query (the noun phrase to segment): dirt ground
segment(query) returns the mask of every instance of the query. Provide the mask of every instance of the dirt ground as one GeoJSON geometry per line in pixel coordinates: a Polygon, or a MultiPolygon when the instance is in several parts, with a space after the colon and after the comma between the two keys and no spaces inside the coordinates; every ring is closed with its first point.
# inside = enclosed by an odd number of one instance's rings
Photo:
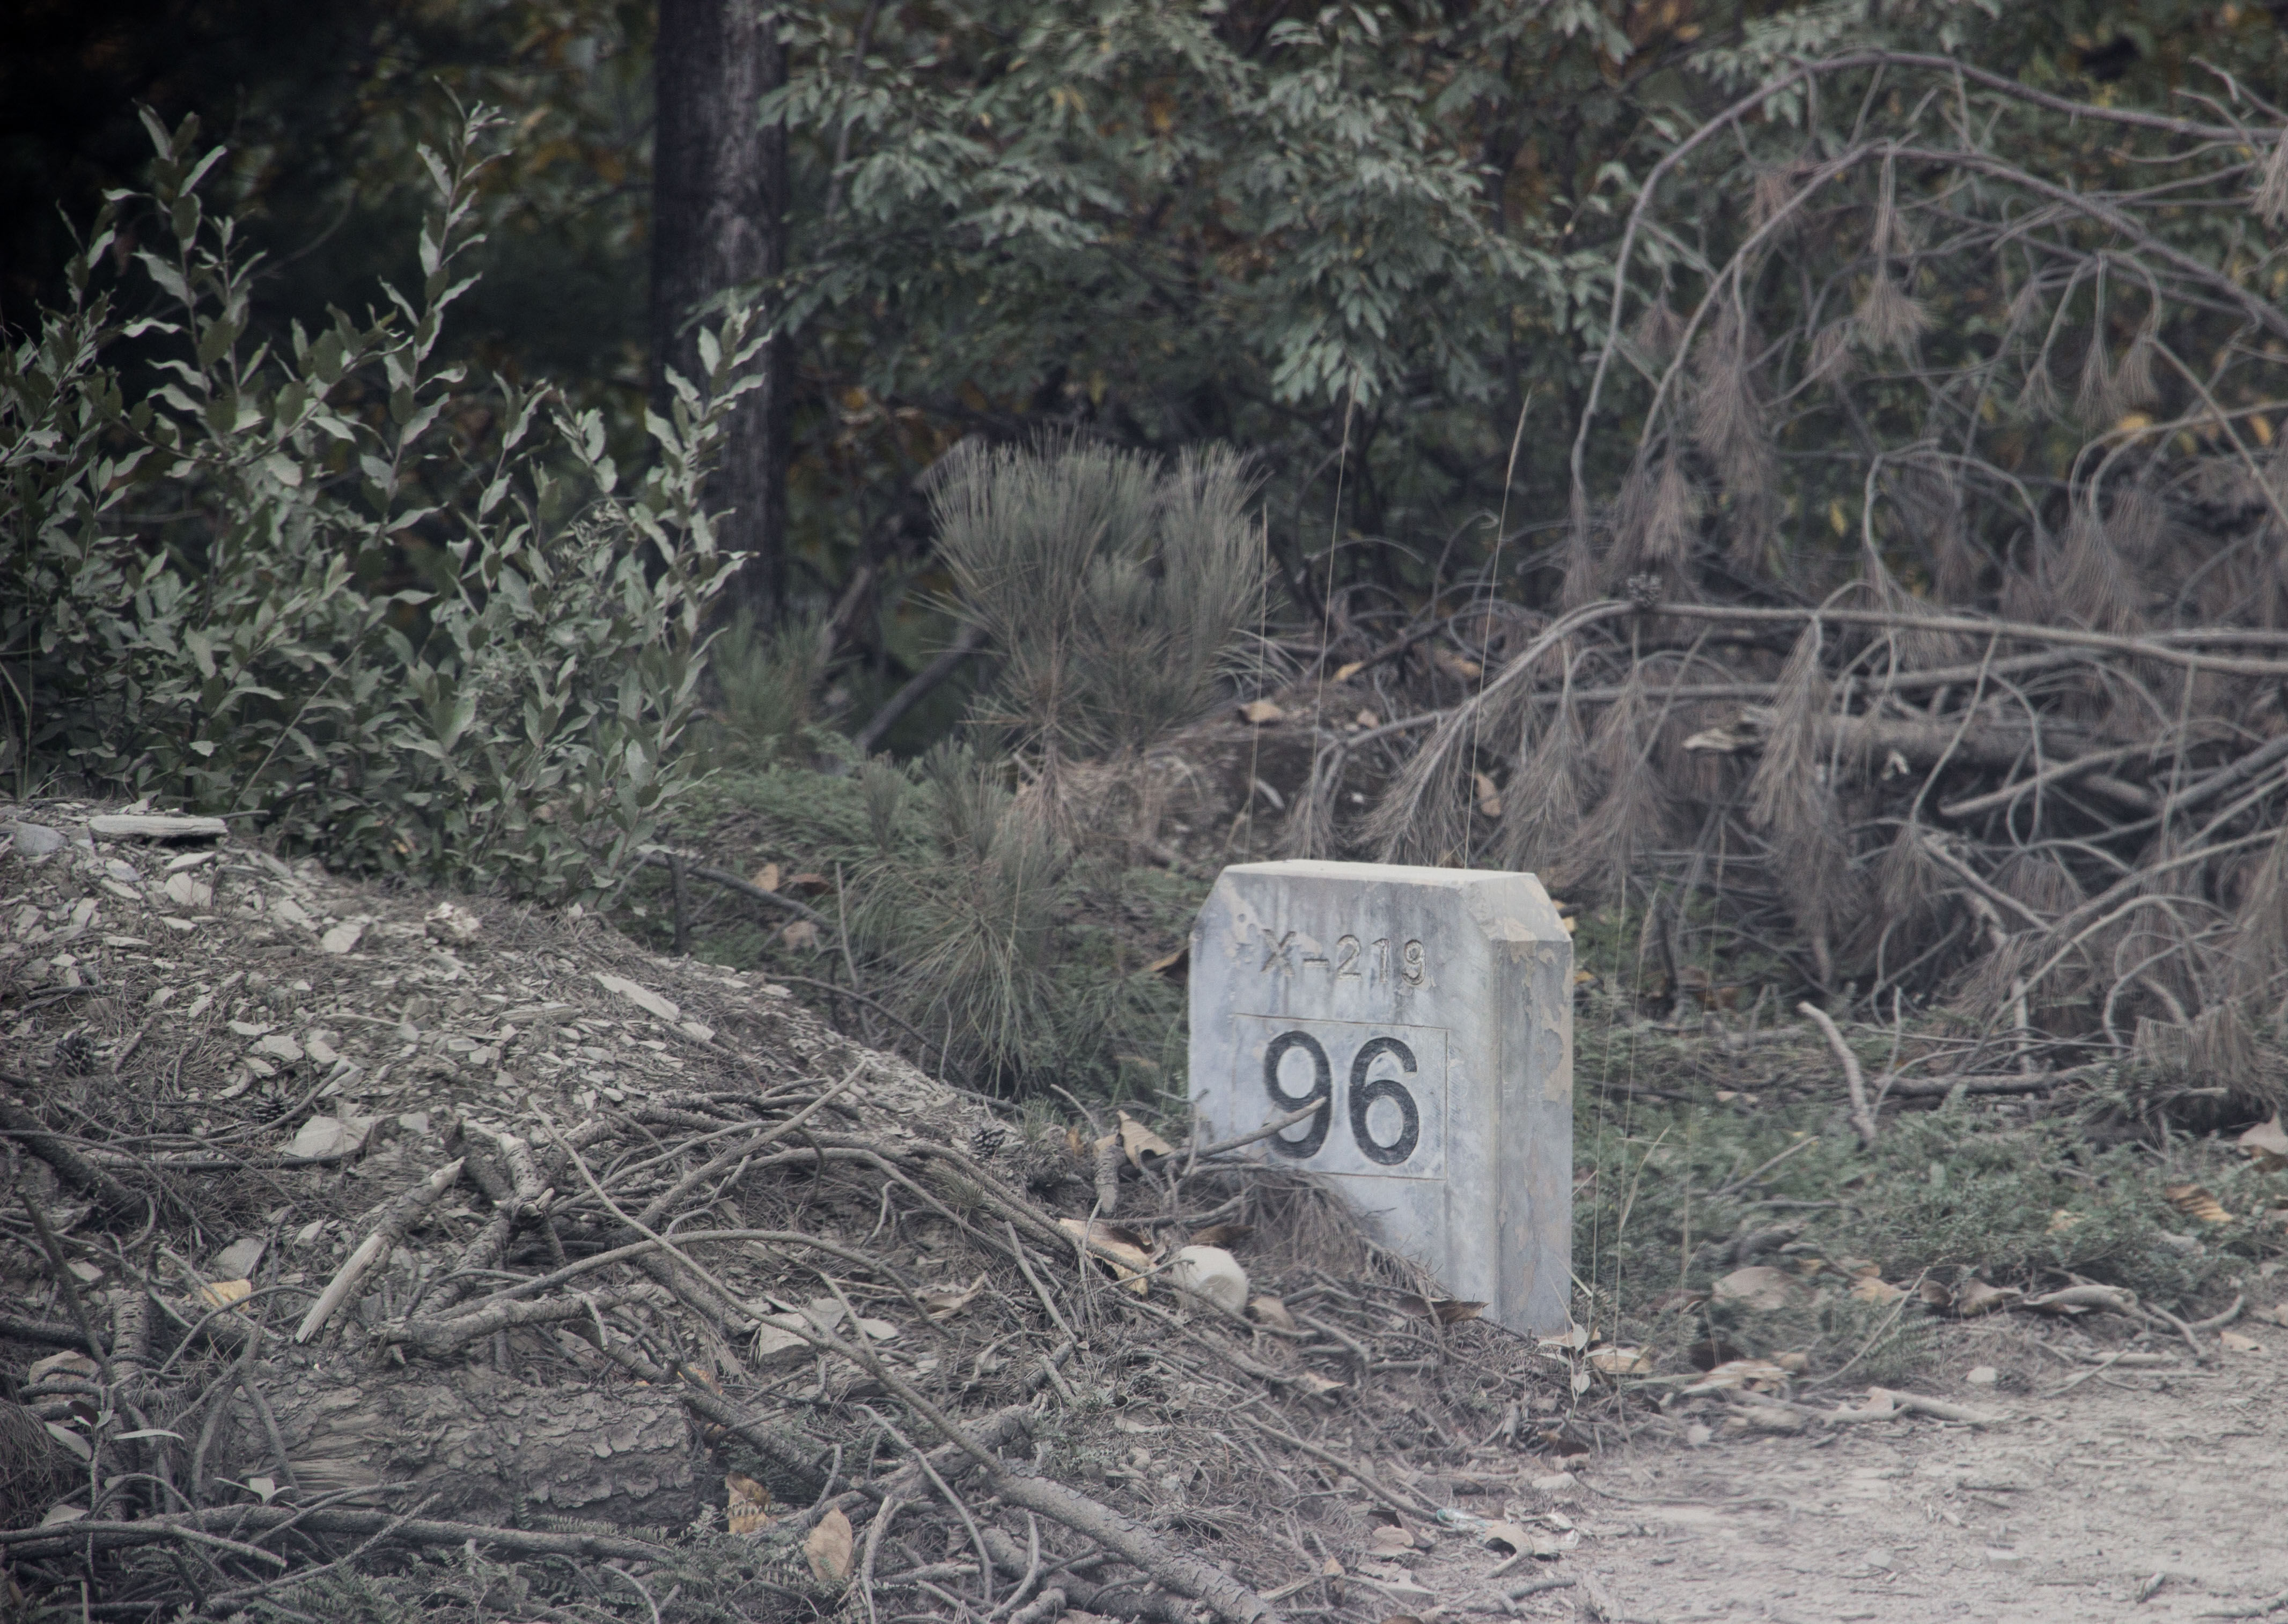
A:
{"type": "Polygon", "coordinates": [[[1715,1427],[1697,1446],[1648,1432],[1606,1453],[1562,1462],[1575,1484],[1512,1502],[1531,1531],[1578,1543],[1553,1559],[1524,1558],[1492,1579],[1493,1559],[1466,1533],[1448,1533],[1410,1571],[1427,1596],[1401,1596],[1418,1616],[1434,1606],[1498,1612],[1501,1594],[1543,1583],[1551,1587],[1505,1604],[1518,1617],[1656,1620],[1728,1620],[1822,1624],[1835,1621],[2168,1620],[2261,1617],[2288,1610],[2288,1547],[2276,1537],[2288,1507],[2280,1397],[2288,1327],[2244,1325],[2262,1351],[2213,1351],[2207,1365],[2148,1372],[2038,1352],[2020,1338],[2000,1393],[1958,1380],[1983,1352],[1971,1332],[1956,1335],[1938,1374],[1915,1388],[2005,1414],[1999,1425],[1977,1427],[1918,1417],[1781,1434],[1715,1427]]]}

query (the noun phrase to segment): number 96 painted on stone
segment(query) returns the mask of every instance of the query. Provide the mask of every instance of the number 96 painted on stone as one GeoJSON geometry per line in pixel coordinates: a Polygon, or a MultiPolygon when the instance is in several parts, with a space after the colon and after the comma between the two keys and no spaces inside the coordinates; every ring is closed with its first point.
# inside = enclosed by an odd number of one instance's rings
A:
{"type": "Polygon", "coordinates": [[[1243,1048],[1243,1066],[1256,1057],[1258,1082],[1269,1115],[1285,1114],[1324,1102],[1316,1114],[1268,1140],[1267,1148],[1276,1155],[1332,1170],[1371,1171],[1402,1176],[1439,1176],[1442,1169],[1447,1034],[1441,1029],[1243,1017],[1255,1041],[1243,1048]]]}

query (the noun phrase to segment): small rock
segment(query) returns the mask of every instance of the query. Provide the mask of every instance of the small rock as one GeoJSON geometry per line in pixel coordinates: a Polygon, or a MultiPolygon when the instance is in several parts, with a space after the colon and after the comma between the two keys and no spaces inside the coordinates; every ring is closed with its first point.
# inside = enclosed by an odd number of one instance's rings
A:
{"type": "Polygon", "coordinates": [[[163,886],[164,894],[179,906],[187,908],[206,908],[212,903],[212,883],[195,878],[192,872],[186,871],[170,875],[163,886]]]}
{"type": "Polygon", "coordinates": [[[1243,1311],[1249,1295],[1249,1277],[1232,1254],[1220,1248],[1193,1245],[1177,1251],[1169,1269],[1170,1283],[1179,1294],[1203,1299],[1235,1314],[1243,1311]]]}
{"type": "Polygon", "coordinates": [[[1531,1478],[1530,1486],[1539,1492],[1553,1494],[1567,1493],[1577,1487],[1577,1481],[1571,1473],[1561,1472],[1531,1478]]]}
{"type": "Polygon", "coordinates": [[[270,1034],[260,1038],[255,1047],[258,1053],[273,1057],[290,1064],[298,1062],[304,1058],[304,1050],[292,1037],[284,1034],[270,1034]]]}
{"type": "Polygon", "coordinates": [[[481,932],[482,922],[473,911],[449,901],[441,903],[424,916],[425,932],[433,939],[450,944],[465,944],[474,940],[481,932]]]}
{"type": "Polygon", "coordinates": [[[209,1265],[209,1271],[215,1279],[246,1279],[251,1277],[266,1248],[264,1237],[251,1236],[236,1240],[215,1256],[209,1265]]]}
{"type": "Polygon", "coordinates": [[[15,823],[9,828],[15,840],[14,850],[20,855],[29,858],[44,857],[62,849],[68,843],[65,836],[52,828],[36,824],[15,823]]]}
{"type": "Polygon", "coordinates": [[[329,955],[346,955],[354,949],[364,932],[366,923],[361,920],[351,920],[335,925],[324,932],[320,940],[321,948],[329,955]]]}
{"type": "Polygon", "coordinates": [[[1991,1387],[1998,1383],[1999,1371],[1995,1367],[1982,1365],[1971,1368],[1965,1376],[1966,1382],[1974,1386],[1991,1387]]]}
{"type": "Polygon", "coordinates": [[[2024,1553],[2013,1548],[1991,1546],[1985,1548],[1984,1556],[1987,1565],[2001,1571],[2011,1572],[2022,1571],[2030,1565],[2030,1558],[2024,1553]]]}
{"type": "Polygon", "coordinates": [[[1713,1439],[1713,1430],[1704,1423],[1694,1422],[1688,1427],[1685,1432],[1685,1440],[1688,1446],[1695,1448],[1705,1446],[1713,1439]]]}

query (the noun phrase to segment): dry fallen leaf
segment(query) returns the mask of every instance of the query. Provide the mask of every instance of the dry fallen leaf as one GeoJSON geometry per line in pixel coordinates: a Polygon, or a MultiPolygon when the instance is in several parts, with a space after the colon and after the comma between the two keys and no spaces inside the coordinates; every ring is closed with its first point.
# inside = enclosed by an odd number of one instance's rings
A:
{"type": "Polygon", "coordinates": [[[1995,1287],[1986,1282],[1974,1279],[1958,1286],[1952,1294],[1951,1309],[1957,1315],[1967,1318],[1993,1311],[2021,1300],[2024,1293],[2014,1288],[1995,1287]]]}
{"type": "Polygon", "coordinates": [[[1364,661],[1353,661],[1343,663],[1333,672],[1332,680],[1338,682],[1345,681],[1364,668],[1364,661]]]}
{"type": "Polygon", "coordinates": [[[241,1279],[212,1282],[200,1287],[197,1295],[199,1302],[210,1308],[226,1308],[247,1298],[252,1291],[250,1280],[241,1279]]]}
{"type": "Polygon", "coordinates": [[[1188,981],[1188,942],[1145,966],[1144,973],[1159,976],[1165,979],[1180,984],[1188,981]]]}
{"type": "Polygon", "coordinates": [[[1649,1374],[1653,1361],[1646,1351],[1637,1348],[1603,1347],[1593,1350],[1586,1356],[1587,1364],[1601,1374],[1613,1377],[1649,1374]]]}
{"type": "Polygon", "coordinates": [[[1856,1276],[1847,1294],[1856,1300],[1879,1304],[1887,1304],[1896,1301],[1906,1295],[1904,1288],[1884,1281],[1876,1274],[1869,1273],[1856,1276]]]}
{"type": "Polygon", "coordinates": [[[780,886],[783,870],[777,862],[767,862],[759,867],[750,877],[751,883],[762,891],[776,893],[780,886]]]}
{"type": "Polygon", "coordinates": [[[1808,1369],[1809,1354],[1799,1351],[1790,1351],[1773,1355],[1773,1362],[1791,1374],[1801,1374],[1808,1369]]]}
{"type": "Polygon", "coordinates": [[[1413,1551],[1418,1547],[1414,1536],[1402,1527],[1386,1524],[1375,1525],[1369,1537],[1368,1546],[1369,1553],[1380,1557],[1413,1551]]]}
{"type": "Polygon", "coordinates": [[[2063,1208],[2054,1210],[2046,1226],[2046,1232],[2053,1235],[2064,1234],[2081,1223],[2085,1215],[2063,1208]]]}
{"type": "Polygon", "coordinates": [[[1535,1537],[1530,1531],[1513,1522],[1498,1521],[1489,1525],[1480,1535],[1479,1542],[1484,1547],[1513,1554],[1527,1553],[1532,1549],[1535,1537]]]}
{"type": "Polygon", "coordinates": [[[1499,819],[1503,813],[1503,802],[1500,791],[1491,778],[1481,770],[1472,772],[1477,807],[1482,815],[1490,820],[1499,819]]]}
{"type": "Polygon", "coordinates": [[[766,1485],[750,1477],[734,1473],[727,1474],[724,1480],[727,1499],[727,1528],[734,1535],[752,1535],[770,1521],[767,1512],[771,1496],[766,1485]]]}
{"type": "Polygon", "coordinates": [[[1251,1237],[1255,1231],[1252,1225],[1238,1224],[1218,1224],[1191,1232],[1190,1240],[1192,1244],[1233,1249],[1251,1237]]]}
{"type": "Polygon", "coordinates": [[[1756,1390],[1783,1385],[1790,1374],[1776,1362],[1754,1359],[1742,1359],[1725,1361],[1706,1373],[1700,1380],[1680,1390],[1684,1395],[1694,1396],[1709,1392],[1743,1389],[1756,1390]]]}
{"type": "Polygon", "coordinates": [[[2238,1352],[2259,1353],[2263,1351],[2262,1346],[2253,1339],[2227,1329],[2220,1334],[2220,1342],[2226,1350],[2238,1352]]]}
{"type": "Polygon", "coordinates": [[[1238,714],[1242,719],[1254,725],[1263,725],[1281,720],[1285,715],[1284,709],[1268,699],[1258,699],[1241,705],[1238,709],[1238,714]]]}
{"type": "Polygon", "coordinates": [[[2231,1221],[2232,1215],[2204,1187],[2196,1184],[2165,1185],[2163,1193],[2179,1211],[2206,1224],[2226,1224],[2231,1221]]]}
{"type": "Polygon", "coordinates": [[[1293,1332],[1299,1327],[1281,1298],[1267,1295],[1259,1295],[1250,1300],[1246,1306],[1247,1315],[1259,1323],[1281,1330],[1293,1332]]]}
{"type": "Polygon", "coordinates": [[[779,933],[781,940],[789,947],[799,950],[815,951],[819,943],[819,935],[816,924],[808,919],[798,919],[784,926],[779,933]]]}
{"type": "Polygon", "coordinates": [[[830,1511],[815,1525],[805,1541],[805,1554],[814,1576],[823,1585],[840,1586],[848,1580],[854,1547],[852,1526],[846,1514],[838,1508],[830,1511]]]}
{"type": "Polygon", "coordinates": [[[798,896],[820,896],[834,890],[834,882],[823,873],[806,872],[787,876],[783,883],[783,888],[788,893],[798,896]]]}
{"type": "Polygon", "coordinates": [[[1148,1282],[1144,1277],[1153,1265],[1151,1256],[1131,1232],[1117,1226],[1067,1217],[1059,1220],[1059,1225],[1108,1267],[1117,1281],[1140,1296],[1148,1294],[1148,1282]]]}
{"type": "Polygon", "coordinates": [[[965,1308],[980,1295],[986,1283],[987,1276],[982,1271],[965,1287],[951,1283],[922,1288],[916,1295],[932,1319],[946,1319],[965,1308]]]}
{"type": "Polygon", "coordinates": [[[1331,1379],[1315,1372],[1305,1370],[1294,1379],[1308,1397],[1323,1398],[1345,1390],[1347,1383],[1331,1379]]]}
{"type": "Polygon", "coordinates": [[[2284,1129],[2282,1115],[2276,1111],[2268,1121],[2248,1129],[2239,1136],[2237,1143],[2254,1158],[2262,1170],[2272,1171],[2288,1166],[2288,1129],[2284,1129]]]}
{"type": "Polygon", "coordinates": [[[1791,1299],[1791,1288],[1788,1275],[1777,1268],[1759,1265],[1736,1270],[1714,1282],[1713,1295],[1719,1300],[1735,1302],[1757,1311],[1771,1311],[1784,1308],[1791,1299]]]}
{"type": "Polygon", "coordinates": [[[1131,1164],[1141,1170],[1147,1167],[1146,1157],[1166,1158],[1174,1156],[1174,1149],[1161,1136],[1131,1118],[1125,1111],[1117,1113],[1119,1137],[1122,1148],[1131,1164]]]}
{"type": "Polygon", "coordinates": [[[1397,1304],[1404,1312],[1420,1318],[1434,1318],[1442,1324],[1453,1324],[1478,1318],[1486,1305],[1483,1302],[1451,1299],[1427,1299],[1418,1295],[1407,1294],[1397,1298],[1397,1304]]]}

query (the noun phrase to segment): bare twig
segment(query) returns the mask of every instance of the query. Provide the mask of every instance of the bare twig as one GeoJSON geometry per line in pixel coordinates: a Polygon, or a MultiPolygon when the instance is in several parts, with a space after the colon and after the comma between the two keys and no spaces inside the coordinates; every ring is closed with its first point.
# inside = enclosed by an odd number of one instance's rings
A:
{"type": "Polygon", "coordinates": [[[1843,1070],[1849,1097],[1852,1122],[1864,1146],[1871,1149],[1878,1137],[1878,1128],[1871,1107],[1864,1076],[1855,1057],[1851,1053],[1834,1021],[1823,1011],[1807,1001],[1799,1004],[1798,1012],[1813,1021],[1819,1028],[1843,1070]]]}

